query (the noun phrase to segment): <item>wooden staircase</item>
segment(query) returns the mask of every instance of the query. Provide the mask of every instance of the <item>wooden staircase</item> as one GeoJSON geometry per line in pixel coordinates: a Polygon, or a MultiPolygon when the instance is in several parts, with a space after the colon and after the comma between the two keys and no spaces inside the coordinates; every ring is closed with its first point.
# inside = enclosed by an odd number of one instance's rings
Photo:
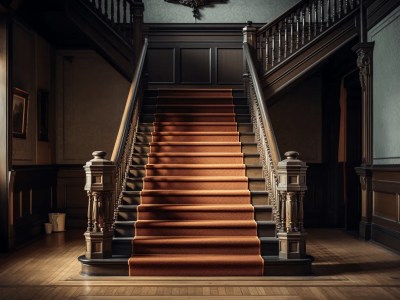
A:
{"type": "MultiPolygon", "coordinates": [[[[184,90],[160,91],[147,91],[142,110],[132,162],[123,198],[118,208],[117,218],[115,223],[114,254],[126,257],[133,253],[133,260],[138,256],[150,266],[148,254],[160,253],[169,254],[174,253],[173,249],[183,249],[189,253],[198,253],[202,248],[198,246],[204,243],[208,254],[216,255],[225,251],[232,252],[231,259],[235,261],[241,260],[237,249],[245,249],[247,244],[254,248],[254,244],[260,243],[260,255],[265,256],[278,256],[278,241],[275,235],[275,223],[265,186],[248,108],[245,97],[232,97],[232,91],[184,90]],[[245,235],[253,231],[260,241],[244,236],[234,241],[240,233],[241,224],[245,235]],[[179,115],[186,110],[192,113],[179,115]],[[229,96],[218,96],[220,92],[229,96]],[[159,235],[172,235],[167,238],[159,235]],[[187,232],[182,236],[181,231],[187,232]]],[[[193,270],[198,270],[197,275],[211,275],[207,270],[190,267],[191,273],[183,267],[182,275],[194,275],[193,270]]],[[[235,275],[230,268],[221,268],[226,270],[224,275],[235,275]]],[[[167,275],[158,270],[158,275],[167,275]]],[[[132,276],[141,273],[132,271],[132,276]]]]}

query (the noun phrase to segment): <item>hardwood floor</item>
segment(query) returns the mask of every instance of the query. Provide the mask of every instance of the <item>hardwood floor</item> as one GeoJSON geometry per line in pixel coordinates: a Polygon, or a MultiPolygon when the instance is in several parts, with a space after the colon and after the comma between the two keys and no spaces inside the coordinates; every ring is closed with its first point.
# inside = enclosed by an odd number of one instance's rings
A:
{"type": "Polygon", "coordinates": [[[84,243],[83,232],[70,230],[65,233],[53,233],[26,247],[10,254],[0,255],[0,299],[81,299],[88,300],[131,299],[148,300],[159,299],[163,300],[178,299],[217,299],[221,300],[234,299],[387,299],[400,299],[400,255],[372,243],[361,241],[339,230],[325,229],[309,230],[308,243],[308,253],[315,257],[312,276],[304,277],[193,277],[188,278],[168,277],[84,277],[79,275],[80,266],[76,258],[84,252],[84,243]]]}

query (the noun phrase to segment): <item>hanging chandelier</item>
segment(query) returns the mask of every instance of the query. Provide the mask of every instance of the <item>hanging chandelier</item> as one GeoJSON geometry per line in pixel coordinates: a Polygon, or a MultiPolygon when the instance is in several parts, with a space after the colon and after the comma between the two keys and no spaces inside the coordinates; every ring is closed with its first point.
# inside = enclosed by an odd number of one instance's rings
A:
{"type": "Polygon", "coordinates": [[[214,3],[225,3],[229,0],[163,0],[170,3],[173,3],[183,5],[192,8],[193,16],[195,20],[195,21],[201,19],[201,15],[199,9],[201,7],[210,5],[214,3]]]}

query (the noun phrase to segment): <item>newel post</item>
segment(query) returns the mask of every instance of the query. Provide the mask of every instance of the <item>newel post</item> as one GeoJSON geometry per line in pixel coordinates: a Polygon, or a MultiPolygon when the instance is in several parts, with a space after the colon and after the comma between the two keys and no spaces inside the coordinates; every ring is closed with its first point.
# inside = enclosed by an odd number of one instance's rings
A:
{"type": "MultiPolygon", "coordinates": [[[[251,50],[252,54],[256,53],[257,39],[257,28],[252,25],[252,21],[247,21],[246,25],[243,29],[243,43],[248,43],[251,50]]],[[[248,65],[246,60],[245,53],[243,53],[243,69],[244,89],[247,94],[248,92],[249,78],[249,74],[248,65]]]]}
{"type": "Polygon", "coordinates": [[[279,240],[279,257],[283,259],[300,259],[306,257],[306,234],[303,227],[303,202],[305,191],[307,190],[306,179],[306,172],[308,168],[304,162],[298,159],[299,153],[293,151],[285,152],[286,159],[278,163],[278,175],[279,181],[278,185],[279,201],[279,210],[280,220],[278,236],[279,240]]]}
{"type": "Polygon", "coordinates": [[[86,163],[84,167],[86,175],[86,183],[84,188],[87,192],[88,198],[88,220],[87,229],[84,235],[86,242],[86,251],[85,256],[87,259],[110,258],[112,255],[112,246],[113,230],[112,226],[113,218],[113,211],[112,194],[114,187],[115,165],[110,161],[105,159],[106,152],[100,151],[96,151],[91,154],[95,157],[86,163]]]}
{"type": "Polygon", "coordinates": [[[144,3],[140,0],[135,0],[132,4],[132,17],[133,39],[133,44],[134,50],[135,60],[136,64],[139,59],[144,40],[143,33],[143,21],[144,3]]]}

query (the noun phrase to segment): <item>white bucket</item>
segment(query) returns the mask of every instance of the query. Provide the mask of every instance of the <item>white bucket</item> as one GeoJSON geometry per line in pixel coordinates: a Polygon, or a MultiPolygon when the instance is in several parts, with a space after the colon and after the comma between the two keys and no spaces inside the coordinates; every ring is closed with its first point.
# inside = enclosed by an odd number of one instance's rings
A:
{"type": "Polygon", "coordinates": [[[49,220],[52,225],[53,229],[54,232],[58,232],[65,231],[65,220],[66,214],[64,213],[49,213],[49,220]]]}
{"type": "Polygon", "coordinates": [[[51,234],[53,229],[53,227],[52,223],[44,223],[45,233],[47,234],[51,234]]]}

